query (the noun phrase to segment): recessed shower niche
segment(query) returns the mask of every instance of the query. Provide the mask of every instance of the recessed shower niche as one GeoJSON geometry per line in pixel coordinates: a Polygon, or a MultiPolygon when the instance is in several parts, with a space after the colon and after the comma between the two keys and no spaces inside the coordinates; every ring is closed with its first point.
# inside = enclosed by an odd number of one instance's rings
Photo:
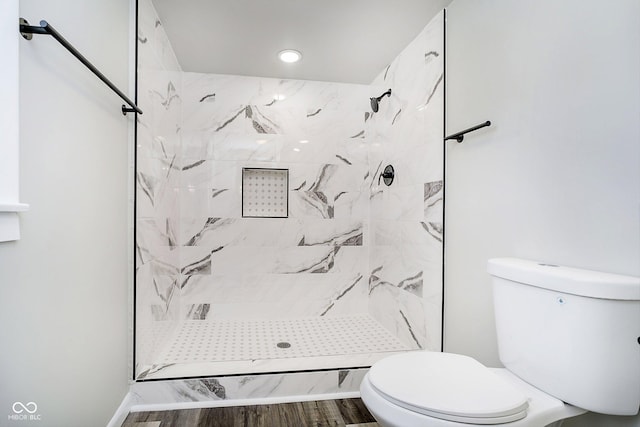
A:
{"type": "Polygon", "coordinates": [[[418,349],[441,350],[442,304],[443,75],[443,13],[438,14],[388,65],[371,73],[376,76],[367,84],[213,74],[184,69],[176,59],[159,15],[150,0],[138,1],[138,103],[145,114],[137,116],[136,193],[135,364],[134,380],[144,380],[364,367],[393,352],[418,349]],[[378,180],[386,165],[391,163],[401,178],[388,187],[378,180]],[[392,93],[380,100],[375,113],[370,100],[391,88],[392,93]],[[262,191],[262,183],[271,182],[272,193],[262,191]]]}
{"type": "Polygon", "coordinates": [[[288,214],[288,169],[249,168],[242,168],[242,216],[247,217],[286,218],[288,214]]]}

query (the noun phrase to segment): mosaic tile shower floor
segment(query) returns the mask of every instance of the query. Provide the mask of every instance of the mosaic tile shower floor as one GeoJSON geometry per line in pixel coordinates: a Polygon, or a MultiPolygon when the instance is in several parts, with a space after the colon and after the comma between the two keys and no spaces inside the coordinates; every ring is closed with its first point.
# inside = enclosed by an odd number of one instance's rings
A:
{"type": "Polygon", "coordinates": [[[321,317],[279,320],[187,320],[181,324],[164,350],[158,355],[154,365],[161,368],[153,371],[146,379],[276,371],[309,370],[361,366],[370,366],[373,362],[390,353],[411,350],[373,319],[366,315],[339,317],[321,317]]]}
{"type": "Polygon", "coordinates": [[[194,362],[289,358],[338,355],[397,351],[407,349],[401,342],[368,316],[358,316],[321,318],[312,318],[289,320],[226,320],[206,321],[190,320],[183,323],[174,341],[159,359],[159,363],[187,363],[194,362]]]}

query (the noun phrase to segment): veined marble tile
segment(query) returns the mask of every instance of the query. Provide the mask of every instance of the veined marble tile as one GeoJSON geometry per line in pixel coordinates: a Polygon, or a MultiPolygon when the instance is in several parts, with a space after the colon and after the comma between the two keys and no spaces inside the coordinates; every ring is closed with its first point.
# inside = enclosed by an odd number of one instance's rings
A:
{"type": "Polygon", "coordinates": [[[436,126],[425,125],[421,126],[412,126],[398,127],[391,132],[389,137],[390,143],[383,145],[383,155],[389,162],[398,164],[398,168],[403,171],[406,179],[414,183],[423,182],[435,176],[441,178],[443,165],[442,158],[443,149],[442,138],[442,125],[437,126],[441,129],[434,135],[427,137],[427,129],[433,130],[436,126]]]}
{"type": "Polygon", "coordinates": [[[370,226],[372,235],[370,290],[370,313],[387,328],[400,336],[407,345],[433,350],[440,350],[442,281],[441,186],[434,183],[442,180],[443,92],[442,72],[443,66],[443,17],[441,13],[376,79],[373,84],[393,87],[393,95],[381,107],[379,114],[375,114],[367,121],[368,137],[373,139],[369,158],[374,179],[385,164],[394,164],[398,180],[389,189],[371,186],[371,217],[385,220],[372,220],[370,226]],[[403,202],[409,204],[409,208],[398,209],[394,207],[403,202]],[[417,197],[421,199],[419,209],[416,205],[417,197]],[[409,221],[397,221],[400,217],[409,221]]]}
{"type": "Polygon", "coordinates": [[[180,179],[180,167],[174,155],[173,157],[161,158],[148,158],[142,157],[138,158],[137,174],[151,177],[165,186],[174,187],[179,187],[180,179]]]}
{"type": "Polygon", "coordinates": [[[290,190],[312,191],[329,192],[330,191],[338,193],[342,191],[363,191],[365,187],[365,180],[368,175],[368,167],[361,165],[314,164],[309,165],[299,164],[291,165],[289,178],[290,182],[289,186],[290,190]]]}
{"type": "Polygon", "coordinates": [[[138,88],[138,104],[145,113],[136,117],[138,124],[136,179],[136,246],[135,250],[136,282],[136,345],[135,375],[139,375],[165,345],[180,318],[179,289],[178,285],[180,260],[178,251],[174,249],[179,233],[177,218],[179,213],[179,195],[180,175],[176,160],[180,154],[181,84],[180,68],[151,0],[141,0],[139,4],[138,49],[138,73],[140,78],[138,88]]]}
{"type": "Polygon", "coordinates": [[[284,248],[280,250],[275,258],[275,267],[270,272],[285,274],[312,273],[320,274],[327,273],[352,273],[362,271],[366,266],[366,256],[367,250],[361,247],[355,246],[338,246],[334,247],[320,246],[300,246],[296,248],[284,248]]]}
{"type": "Polygon", "coordinates": [[[291,395],[302,388],[305,391],[301,395],[309,395],[325,393],[329,390],[334,390],[337,386],[337,373],[332,371],[305,376],[307,381],[304,385],[300,383],[300,379],[293,376],[286,375],[278,377],[274,376],[271,378],[262,378],[262,376],[247,377],[243,383],[233,382],[229,383],[229,391],[230,395],[238,395],[259,396],[279,394],[286,396],[291,395]]]}
{"type": "Polygon", "coordinates": [[[272,134],[293,136],[304,139],[319,135],[336,138],[351,138],[355,139],[364,137],[364,125],[361,112],[356,111],[350,112],[328,110],[314,115],[308,115],[305,110],[272,106],[243,105],[232,105],[225,109],[218,108],[207,116],[206,120],[199,126],[185,127],[190,130],[210,130],[216,133],[220,132],[242,134],[258,136],[272,134]]]}
{"type": "Polygon", "coordinates": [[[278,153],[286,137],[282,135],[275,134],[255,133],[239,133],[218,131],[211,133],[209,153],[214,160],[223,161],[244,161],[273,162],[278,160],[278,153]]]}
{"type": "Polygon", "coordinates": [[[169,340],[173,329],[177,326],[180,316],[179,290],[176,281],[176,276],[155,275],[150,265],[146,265],[139,268],[136,274],[136,309],[135,313],[137,337],[136,342],[136,364],[146,365],[152,363],[154,358],[169,340]]]}
{"type": "MultiPolygon", "coordinates": [[[[243,320],[247,319],[260,321],[265,320],[272,320],[285,319],[312,315],[319,316],[326,308],[326,303],[318,299],[307,299],[295,301],[292,297],[286,296],[282,302],[248,302],[217,304],[213,304],[210,316],[212,320],[228,319],[243,320]]],[[[359,312],[365,312],[362,307],[359,312]]]]}
{"type": "MultiPolygon", "coordinates": [[[[282,126],[291,122],[303,121],[304,113],[298,110],[280,109],[270,107],[251,104],[236,104],[223,106],[219,105],[207,112],[206,116],[201,122],[196,125],[187,125],[186,129],[193,130],[231,133],[252,135],[271,134],[279,134],[281,135],[289,133],[291,129],[285,130],[282,126]]],[[[195,117],[190,117],[189,120],[193,121],[195,117]]]]}
{"type": "Polygon", "coordinates": [[[339,377],[338,384],[339,389],[347,391],[352,390],[359,390],[362,382],[365,376],[369,369],[358,369],[356,370],[352,369],[350,370],[340,370],[338,376],[339,377]]]}
{"type": "Polygon", "coordinates": [[[368,148],[369,142],[366,137],[356,139],[352,138],[346,139],[341,139],[336,141],[336,154],[333,156],[339,160],[332,160],[338,163],[342,162],[346,164],[359,164],[368,165],[368,148]]]}
{"type": "MultiPolygon", "coordinates": [[[[245,273],[260,274],[272,272],[276,263],[277,254],[273,251],[265,250],[267,248],[261,247],[248,247],[226,246],[211,253],[212,271],[213,274],[241,274],[245,273]]],[[[186,247],[183,249],[190,249],[186,247]]],[[[197,249],[203,249],[202,247],[197,249]]]]}
{"type": "Polygon", "coordinates": [[[180,218],[189,217],[209,217],[210,210],[210,206],[212,202],[212,190],[208,188],[184,188],[180,191],[179,202],[180,207],[179,216],[180,218]]]}
{"type": "Polygon", "coordinates": [[[137,188],[136,207],[138,218],[176,217],[179,215],[178,197],[179,189],[163,185],[152,177],[139,173],[138,176],[137,188]]]}
{"type": "Polygon", "coordinates": [[[364,191],[360,192],[341,192],[336,194],[333,201],[334,215],[335,219],[345,219],[368,218],[369,210],[370,209],[369,196],[368,192],[364,191]]]}
{"type": "Polygon", "coordinates": [[[279,148],[278,160],[283,162],[298,163],[333,164],[340,165],[367,165],[368,155],[368,146],[366,138],[336,138],[323,132],[318,134],[301,137],[288,136],[282,139],[279,148]]]}
{"type": "Polygon", "coordinates": [[[155,37],[153,29],[155,21],[148,23],[151,19],[144,19],[144,18],[151,18],[145,13],[143,18],[139,20],[139,28],[137,36],[138,50],[138,62],[139,68],[152,69],[162,69],[163,67],[162,61],[159,57],[153,45],[155,37]],[[143,19],[147,21],[148,22],[143,23],[143,19]]]}
{"type": "Polygon", "coordinates": [[[359,390],[358,378],[364,377],[366,369],[345,370],[306,372],[302,372],[286,374],[272,374],[196,379],[141,382],[136,383],[131,386],[131,391],[141,404],[166,404],[182,402],[202,402],[229,399],[243,399],[313,395],[359,390]]]}
{"type": "Polygon", "coordinates": [[[188,187],[181,190],[180,195],[180,216],[184,218],[206,217],[234,218],[238,219],[242,217],[241,202],[241,193],[237,190],[233,188],[229,189],[225,188],[198,188],[188,187]]]}
{"type": "Polygon", "coordinates": [[[328,296],[336,292],[341,293],[340,289],[348,288],[361,273],[336,274],[332,275],[332,280],[327,280],[319,275],[310,273],[297,275],[272,273],[266,274],[252,274],[248,272],[244,274],[236,274],[228,275],[215,273],[209,276],[199,276],[183,277],[181,284],[181,293],[186,303],[211,302],[225,303],[230,302],[258,302],[262,301],[273,302],[282,301],[283,295],[289,293],[296,294],[297,298],[305,295],[310,299],[327,300],[328,296]]]}
{"type": "Polygon", "coordinates": [[[308,109],[308,114],[312,114],[318,110],[347,110],[368,111],[369,105],[370,90],[368,85],[347,84],[301,80],[287,80],[272,78],[191,73],[185,73],[185,87],[191,104],[207,102],[211,103],[215,102],[226,105],[235,104],[251,104],[269,106],[277,105],[281,106],[308,109]]]}
{"type": "Polygon", "coordinates": [[[149,366],[153,365],[158,354],[162,352],[169,342],[175,329],[178,325],[177,321],[167,320],[169,321],[157,321],[151,320],[146,316],[139,316],[136,320],[137,338],[135,344],[136,355],[135,372],[136,379],[149,366]]]}
{"type": "Polygon", "coordinates": [[[210,309],[210,304],[206,303],[200,304],[192,304],[186,305],[185,309],[186,315],[185,319],[196,320],[206,320],[210,309]]]}
{"type": "Polygon", "coordinates": [[[276,218],[240,218],[236,219],[212,217],[198,218],[187,218],[183,219],[181,230],[181,244],[188,246],[204,246],[214,249],[220,247],[236,246],[243,247],[263,247],[267,248],[290,247],[296,246],[300,240],[302,225],[299,220],[288,218],[284,219],[276,218]]]}
{"type": "Polygon", "coordinates": [[[393,165],[396,172],[396,179],[393,184],[388,190],[393,192],[393,187],[419,186],[427,182],[441,180],[443,179],[443,170],[442,157],[438,158],[436,153],[431,153],[428,147],[424,146],[410,150],[405,150],[399,147],[396,155],[387,157],[386,163],[393,165]],[[413,153],[413,158],[410,154],[413,153]]]}
{"type": "Polygon", "coordinates": [[[180,66],[178,62],[151,0],[143,0],[138,3],[138,43],[139,49],[138,68],[151,68],[171,70],[181,70],[180,66]]]}
{"type": "Polygon", "coordinates": [[[213,145],[211,140],[214,133],[213,131],[205,130],[193,130],[181,128],[181,156],[185,158],[190,158],[196,160],[208,160],[212,158],[213,154],[213,145]]]}
{"type": "MultiPolygon", "coordinates": [[[[441,253],[435,248],[431,250],[425,247],[412,245],[393,246],[375,246],[370,249],[370,257],[371,275],[375,276],[377,280],[385,282],[418,296],[422,297],[424,288],[433,285],[427,281],[433,279],[432,275],[426,275],[425,271],[438,267],[437,262],[441,262],[441,253]]],[[[437,288],[441,288],[441,279],[435,283],[437,288]]]]}
{"type": "Polygon", "coordinates": [[[289,206],[289,216],[293,218],[310,218],[337,219],[366,218],[368,214],[369,200],[368,194],[364,191],[356,190],[325,190],[319,191],[298,189],[290,191],[289,206]]]}
{"type": "Polygon", "coordinates": [[[432,292],[425,296],[423,300],[424,306],[424,317],[426,328],[425,348],[435,351],[440,351],[442,348],[442,302],[443,295],[442,290],[442,280],[440,277],[439,285],[437,289],[434,288],[432,292]]]}
{"type": "Polygon", "coordinates": [[[212,274],[213,268],[213,262],[214,256],[222,249],[218,248],[212,249],[206,247],[194,246],[182,246],[180,249],[180,273],[182,276],[203,275],[208,275],[212,274]]]}
{"type": "Polygon", "coordinates": [[[234,232],[234,224],[239,220],[235,219],[212,217],[191,218],[184,217],[181,220],[181,232],[179,241],[181,246],[204,246],[213,249],[217,247],[224,246],[237,237],[234,232]]]}
{"type": "Polygon", "coordinates": [[[320,315],[329,317],[334,316],[339,316],[352,315],[359,312],[366,312],[368,305],[367,299],[369,286],[368,285],[366,275],[362,274],[356,274],[344,285],[335,291],[326,303],[320,315]]]}
{"type": "Polygon", "coordinates": [[[334,200],[336,196],[334,194],[317,191],[304,191],[296,190],[289,192],[289,216],[295,218],[313,217],[318,218],[331,219],[335,217],[335,211],[334,200]]]}
{"type": "Polygon", "coordinates": [[[181,113],[180,72],[173,72],[149,70],[139,70],[141,82],[138,89],[140,95],[138,104],[145,113],[138,118],[139,123],[147,126],[154,138],[160,138],[164,141],[161,147],[164,151],[165,155],[169,157],[180,153],[180,141],[179,137],[181,113]]]}
{"type": "Polygon", "coordinates": [[[182,157],[177,160],[177,167],[180,172],[180,188],[211,188],[212,175],[215,165],[213,161],[204,158],[182,157]]]}
{"type": "Polygon", "coordinates": [[[424,184],[402,186],[395,182],[390,186],[379,187],[382,196],[371,199],[371,218],[376,220],[418,221],[424,219],[424,203],[422,199],[424,188],[424,184]]]}
{"type": "Polygon", "coordinates": [[[136,179],[137,190],[136,195],[136,205],[138,217],[170,217],[177,216],[178,212],[178,188],[175,183],[179,181],[179,176],[173,164],[173,159],[157,159],[139,158],[136,179]]]}
{"type": "MultiPolygon", "coordinates": [[[[207,173],[210,174],[210,183],[209,188],[224,189],[234,189],[237,191],[241,191],[242,182],[241,177],[243,167],[254,167],[255,163],[245,162],[223,161],[208,162],[209,167],[207,173]]],[[[264,166],[259,163],[257,167],[264,166]]],[[[204,185],[199,185],[197,186],[201,187],[204,185]]]]}
{"type": "Polygon", "coordinates": [[[444,194],[443,181],[439,180],[438,181],[430,182],[424,184],[424,220],[421,224],[426,231],[437,240],[442,241],[443,237],[443,213],[444,194]]]}
{"type": "Polygon", "coordinates": [[[355,140],[365,138],[363,112],[354,110],[319,110],[312,113],[307,113],[303,115],[302,119],[289,127],[284,128],[286,134],[304,137],[312,137],[316,135],[320,135],[326,138],[355,139],[355,140]]]}
{"type": "Polygon", "coordinates": [[[250,247],[228,246],[212,252],[202,247],[182,247],[182,266],[193,264],[204,258],[208,259],[211,267],[210,271],[216,274],[240,274],[249,272],[253,274],[265,274],[269,273],[290,274],[312,273],[316,274],[353,272],[362,270],[366,251],[360,247],[348,246],[321,246],[301,246],[290,248],[280,248],[276,251],[265,251],[266,247],[250,247]]]}
{"type": "MultiPolygon", "coordinates": [[[[149,330],[149,341],[137,343],[136,373],[148,378],[187,374],[191,368],[154,362],[153,356],[158,354],[179,319],[201,322],[229,318],[278,319],[284,316],[336,316],[367,311],[411,348],[440,349],[442,285],[443,78],[443,14],[430,23],[370,86],[174,72],[180,66],[171,62],[170,47],[150,0],[142,0],[147,14],[139,35],[142,68],[139,99],[146,114],[138,118],[138,229],[136,259],[140,317],[139,331],[149,330]],[[241,217],[242,167],[289,168],[289,218],[276,220],[241,217]],[[377,178],[386,164],[396,167],[397,178],[391,188],[378,184],[377,178]],[[373,115],[368,100],[392,87],[393,92],[373,115]]],[[[215,379],[186,383],[165,392],[170,396],[175,392],[185,399],[227,399],[232,388],[215,379]]],[[[239,394],[269,394],[290,379],[277,377],[277,385],[265,380],[239,394]]],[[[350,372],[335,372],[329,376],[333,389],[357,384],[350,372]]],[[[244,369],[269,370],[268,362],[256,362],[244,369]]],[[[200,374],[215,369],[206,364],[198,367],[200,374]]],[[[294,366],[309,367],[308,360],[294,366]]],[[[327,366],[341,366],[336,359],[327,366]]]]}
{"type": "Polygon", "coordinates": [[[174,275],[178,272],[179,258],[179,253],[174,247],[162,245],[157,245],[152,242],[148,246],[144,246],[144,243],[149,243],[142,239],[136,241],[135,253],[136,259],[136,266],[138,267],[149,264],[153,270],[153,274],[158,275],[174,275]]]}
{"type": "MultiPolygon", "coordinates": [[[[420,131],[417,136],[415,144],[411,142],[411,138],[405,135],[399,136],[391,135],[388,139],[380,138],[381,142],[373,143],[370,155],[370,169],[373,175],[380,164],[382,168],[388,164],[392,164],[396,172],[395,180],[391,187],[421,184],[428,181],[441,180],[443,171],[442,144],[442,137],[431,140],[439,143],[425,141],[425,131],[420,131]]],[[[378,185],[378,179],[376,174],[375,185],[382,186],[382,184],[378,185]]]]}
{"type": "Polygon", "coordinates": [[[168,218],[149,218],[136,220],[136,248],[135,252],[136,262],[138,266],[152,262],[165,263],[172,269],[178,265],[178,252],[176,249],[177,243],[177,233],[176,224],[168,218]]]}
{"type": "Polygon", "coordinates": [[[178,309],[177,302],[179,295],[177,276],[162,275],[154,274],[153,267],[145,265],[139,268],[136,276],[137,318],[142,319],[146,318],[154,321],[174,319],[178,309]]]}
{"type": "Polygon", "coordinates": [[[316,274],[295,275],[265,274],[259,275],[229,275],[193,276],[181,280],[181,304],[186,305],[210,304],[209,319],[233,319],[254,318],[261,319],[296,318],[314,316],[332,316],[349,315],[366,312],[367,307],[368,282],[363,272],[352,274],[334,274],[331,281],[319,278],[316,274]]]}
{"type": "Polygon", "coordinates": [[[141,158],[170,159],[174,158],[180,142],[180,137],[177,127],[175,133],[170,133],[169,135],[158,133],[153,134],[146,129],[146,124],[140,122],[138,127],[137,148],[137,155],[141,158]]]}
{"type": "Polygon", "coordinates": [[[374,84],[379,85],[388,84],[396,90],[399,98],[403,100],[406,107],[411,108],[416,108],[426,102],[425,96],[433,92],[442,73],[444,57],[443,52],[443,12],[440,12],[424,29],[397,57],[387,69],[383,70],[379,76],[374,80],[374,84]]]}
{"type": "Polygon", "coordinates": [[[212,129],[216,131],[231,130],[262,134],[282,134],[304,136],[341,134],[348,138],[359,133],[362,127],[358,122],[363,122],[363,112],[368,109],[367,87],[363,86],[301,81],[287,81],[272,79],[236,76],[207,75],[191,73],[184,74],[185,105],[185,117],[184,128],[191,130],[212,129]],[[340,93],[348,94],[349,98],[340,98],[340,93]],[[346,113],[353,120],[343,120],[346,113]],[[336,121],[336,112],[342,120],[336,121]],[[284,99],[274,100],[275,95],[284,99]]]}
{"type": "Polygon", "coordinates": [[[427,348],[427,333],[424,317],[424,303],[422,298],[400,289],[396,286],[372,279],[369,285],[370,289],[369,314],[410,348],[417,349],[439,350],[439,342],[437,348],[427,348]]]}
{"type": "Polygon", "coordinates": [[[364,246],[364,229],[363,222],[359,220],[331,220],[333,221],[308,219],[301,221],[301,229],[297,241],[297,246],[364,246]]]}
{"type": "Polygon", "coordinates": [[[371,229],[372,246],[385,246],[389,245],[393,246],[410,245],[429,247],[437,249],[441,247],[442,241],[433,235],[423,221],[401,221],[379,220],[372,220],[370,225],[371,229]]]}
{"type": "Polygon", "coordinates": [[[273,283],[265,283],[264,275],[227,275],[213,274],[208,276],[187,276],[182,278],[181,285],[181,296],[183,304],[190,304],[207,303],[211,304],[238,303],[245,301],[250,302],[257,302],[263,299],[277,299],[276,291],[287,289],[287,286],[279,286],[273,283]]]}

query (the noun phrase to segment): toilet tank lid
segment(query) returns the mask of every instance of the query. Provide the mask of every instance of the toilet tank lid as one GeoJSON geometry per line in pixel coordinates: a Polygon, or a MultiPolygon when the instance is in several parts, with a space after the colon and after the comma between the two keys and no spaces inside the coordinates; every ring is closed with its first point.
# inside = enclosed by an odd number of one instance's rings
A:
{"type": "Polygon", "coordinates": [[[487,271],[493,276],[533,286],[581,296],[605,299],[622,300],[640,300],[640,277],[622,275],[568,267],[515,258],[495,258],[488,261],[487,271]]]}

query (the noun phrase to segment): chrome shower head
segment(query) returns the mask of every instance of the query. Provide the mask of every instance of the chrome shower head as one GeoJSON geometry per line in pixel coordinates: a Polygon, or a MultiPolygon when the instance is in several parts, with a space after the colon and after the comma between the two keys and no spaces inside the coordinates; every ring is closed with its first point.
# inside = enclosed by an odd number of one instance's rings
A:
{"type": "Polygon", "coordinates": [[[371,107],[374,113],[378,112],[379,108],[379,103],[381,99],[385,96],[390,96],[392,91],[390,89],[378,97],[374,97],[370,98],[371,107]]]}

